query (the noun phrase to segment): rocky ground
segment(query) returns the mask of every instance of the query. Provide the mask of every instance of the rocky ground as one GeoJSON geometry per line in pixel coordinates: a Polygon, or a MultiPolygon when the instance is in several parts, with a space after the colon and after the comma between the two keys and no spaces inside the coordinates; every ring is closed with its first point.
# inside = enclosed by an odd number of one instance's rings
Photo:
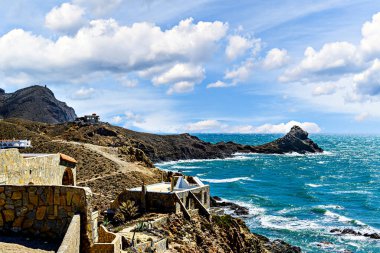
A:
{"type": "Polygon", "coordinates": [[[228,215],[220,216],[213,216],[211,222],[201,216],[193,216],[191,221],[186,220],[179,214],[174,214],[169,216],[169,220],[165,227],[171,242],[170,249],[171,252],[228,252],[237,252],[242,253],[247,252],[265,253],[269,252],[278,253],[282,252],[293,253],[301,252],[300,248],[292,246],[280,240],[271,241],[267,238],[250,232],[248,228],[242,220],[228,215]]]}
{"type": "Polygon", "coordinates": [[[55,252],[58,250],[59,244],[58,242],[53,242],[45,240],[38,240],[30,238],[21,237],[13,236],[6,236],[2,235],[0,238],[0,253],[40,253],[55,252]]]}

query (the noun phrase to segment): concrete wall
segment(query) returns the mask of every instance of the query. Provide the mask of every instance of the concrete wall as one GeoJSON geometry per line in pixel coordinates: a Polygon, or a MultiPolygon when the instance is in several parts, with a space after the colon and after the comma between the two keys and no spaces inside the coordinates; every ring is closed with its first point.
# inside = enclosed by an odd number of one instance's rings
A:
{"type": "MultiPolygon", "coordinates": [[[[172,192],[165,193],[155,192],[147,192],[145,197],[146,205],[146,211],[164,213],[176,212],[177,213],[181,212],[180,207],[175,198],[172,192]]],[[[113,208],[117,208],[121,202],[124,202],[128,200],[133,200],[139,206],[141,206],[141,191],[127,191],[122,192],[114,202],[111,207],[113,208]]],[[[191,190],[197,197],[200,201],[207,209],[210,208],[210,190],[208,185],[200,187],[191,190]]],[[[189,195],[189,191],[175,191],[185,205],[187,209],[191,210],[196,208],[194,201],[189,195]]]]}
{"type": "Polygon", "coordinates": [[[120,253],[121,251],[121,239],[120,235],[115,234],[108,231],[107,231],[105,227],[101,225],[98,230],[99,239],[98,242],[93,245],[90,251],[92,253],[120,253]]]}
{"type": "Polygon", "coordinates": [[[91,208],[91,202],[92,194],[89,188],[62,186],[28,186],[0,185],[0,233],[19,233],[30,236],[46,237],[50,239],[62,240],[74,215],[78,213],[81,217],[81,252],[87,252],[93,243],[92,239],[91,218],[92,211],[91,208]]]}
{"type": "Polygon", "coordinates": [[[80,215],[75,215],[72,219],[69,226],[65,236],[62,242],[60,247],[57,252],[58,253],[79,253],[80,251],[80,236],[77,235],[80,235],[80,215]]]}
{"type": "Polygon", "coordinates": [[[60,165],[60,154],[49,154],[43,155],[41,154],[37,156],[25,158],[21,155],[17,149],[8,149],[6,150],[0,150],[0,184],[15,185],[27,185],[31,183],[35,185],[62,185],[62,181],[66,168],[73,173],[74,186],[75,184],[76,172],[75,168],[68,168],[65,166],[60,165]]]}

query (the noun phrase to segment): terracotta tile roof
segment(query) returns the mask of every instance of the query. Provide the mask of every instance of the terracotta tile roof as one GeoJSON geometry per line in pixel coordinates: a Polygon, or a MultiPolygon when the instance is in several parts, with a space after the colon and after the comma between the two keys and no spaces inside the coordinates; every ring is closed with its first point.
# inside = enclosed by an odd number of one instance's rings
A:
{"type": "Polygon", "coordinates": [[[60,158],[61,160],[65,160],[65,161],[73,163],[77,163],[77,161],[73,158],[67,155],[60,153],[60,158]]]}

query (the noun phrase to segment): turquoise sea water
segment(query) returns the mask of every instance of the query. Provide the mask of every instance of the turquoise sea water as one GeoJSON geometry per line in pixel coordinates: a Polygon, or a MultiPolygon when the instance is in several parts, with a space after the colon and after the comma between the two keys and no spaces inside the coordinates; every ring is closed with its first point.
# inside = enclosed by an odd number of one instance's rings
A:
{"type": "MultiPolygon", "coordinates": [[[[326,152],[318,155],[300,155],[296,154],[278,155],[248,154],[235,154],[233,158],[214,160],[195,160],[164,163],[156,165],[163,169],[183,172],[189,175],[198,176],[211,186],[211,194],[249,207],[250,215],[244,218],[251,230],[256,233],[262,234],[272,239],[280,238],[294,245],[300,246],[304,252],[344,252],[348,249],[352,252],[380,252],[380,241],[360,236],[347,235],[342,237],[329,232],[333,228],[351,228],[359,232],[380,233],[380,136],[314,135],[310,137],[319,144],[326,152]]],[[[199,134],[198,137],[208,142],[232,141],[244,144],[261,144],[277,138],[281,135],[243,135],[199,134]]]]}

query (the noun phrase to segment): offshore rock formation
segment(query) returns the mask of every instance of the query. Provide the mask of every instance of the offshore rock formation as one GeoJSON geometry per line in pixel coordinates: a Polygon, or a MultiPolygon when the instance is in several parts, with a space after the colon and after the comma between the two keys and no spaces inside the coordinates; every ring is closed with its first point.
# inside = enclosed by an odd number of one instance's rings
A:
{"type": "Polygon", "coordinates": [[[75,120],[76,116],[74,109],[65,105],[67,104],[56,99],[52,91],[48,88],[36,85],[15,91],[14,93],[7,93],[2,89],[0,89],[0,118],[18,118],[47,123],[61,123],[75,120]]]}

